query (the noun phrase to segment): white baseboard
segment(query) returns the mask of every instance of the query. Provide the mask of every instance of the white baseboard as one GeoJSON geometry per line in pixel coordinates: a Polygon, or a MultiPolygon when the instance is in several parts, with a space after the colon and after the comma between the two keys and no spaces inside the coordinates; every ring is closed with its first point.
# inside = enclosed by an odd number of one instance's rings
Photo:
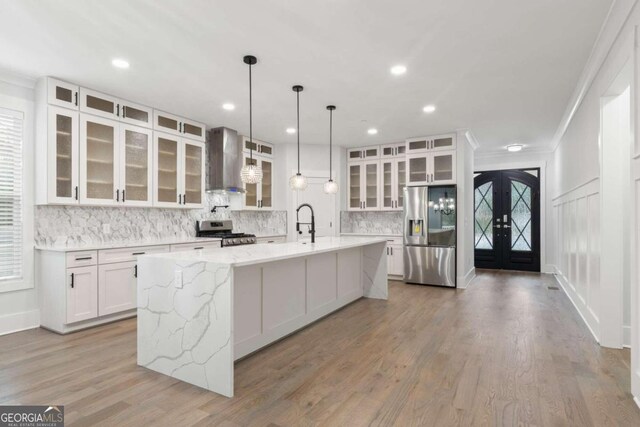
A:
{"type": "Polygon", "coordinates": [[[568,297],[577,313],[578,313],[589,330],[597,343],[600,343],[599,339],[580,310],[578,305],[575,302],[571,295],[567,290],[566,287],[568,284],[563,280],[563,276],[557,271],[553,274],[556,280],[567,297],[568,297]]]}
{"type": "Polygon", "coordinates": [[[28,329],[36,328],[40,326],[40,315],[39,310],[33,310],[31,311],[23,312],[2,316],[0,318],[0,335],[8,334],[28,329]]]}
{"type": "Polygon", "coordinates": [[[475,273],[475,267],[472,267],[465,275],[461,277],[460,275],[458,278],[458,283],[457,288],[462,289],[466,289],[474,278],[475,278],[476,274],[475,273]]]}
{"type": "Polygon", "coordinates": [[[636,396],[634,396],[633,399],[637,406],[640,408],[640,399],[636,396]]]}
{"type": "Polygon", "coordinates": [[[556,269],[555,265],[551,264],[544,264],[546,265],[542,265],[541,272],[541,273],[548,274],[554,274],[556,273],[556,269]]]}

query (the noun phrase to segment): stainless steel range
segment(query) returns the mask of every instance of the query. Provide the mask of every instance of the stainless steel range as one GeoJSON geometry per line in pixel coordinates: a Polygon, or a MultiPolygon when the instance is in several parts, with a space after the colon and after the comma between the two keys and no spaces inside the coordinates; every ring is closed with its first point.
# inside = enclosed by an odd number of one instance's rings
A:
{"type": "Polygon", "coordinates": [[[221,238],[221,247],[238,246],[236,245],[256,244],[256,236],[252,234],[240,233],[233,233],[233,224],[231,220],[201,220],[196,222],[196,236],[200,237],[221,238]]]}

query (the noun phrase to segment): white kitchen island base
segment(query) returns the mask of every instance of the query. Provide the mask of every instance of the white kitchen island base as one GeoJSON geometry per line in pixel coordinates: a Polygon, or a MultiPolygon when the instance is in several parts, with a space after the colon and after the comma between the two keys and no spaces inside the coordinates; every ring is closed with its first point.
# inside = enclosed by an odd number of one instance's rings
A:
{"type": "Polygon", "coordinates": [[[386,241],[378,238],[352,237],[319,238],[315,244],[289,243],[274,245],[263,244],[210,250],[148,255],[139,258],[138,295],[138,364],[145,367],[229,397],[233,396],[234,361],[279,339],[362,297],[387,299],[386,241]]]}

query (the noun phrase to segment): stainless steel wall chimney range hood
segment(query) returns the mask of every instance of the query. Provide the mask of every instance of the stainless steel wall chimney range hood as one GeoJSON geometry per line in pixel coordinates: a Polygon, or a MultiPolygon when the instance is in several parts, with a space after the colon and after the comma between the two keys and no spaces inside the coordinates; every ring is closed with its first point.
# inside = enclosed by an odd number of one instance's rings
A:
{"type": "Polygon", "coordinates": [[[244,189],[240,175],[240,171],[242,164],[242,147],[239,140],[237,131],[224,127],[209,129],[207,141],[209,148],[209,183],[206,190],[208,192],[243,193],[244,189]]]}

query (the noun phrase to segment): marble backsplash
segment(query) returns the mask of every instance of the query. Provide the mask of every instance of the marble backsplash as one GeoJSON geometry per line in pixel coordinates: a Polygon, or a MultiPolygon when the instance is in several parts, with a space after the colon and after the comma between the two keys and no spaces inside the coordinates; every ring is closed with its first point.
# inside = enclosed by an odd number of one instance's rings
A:
{"type": "Polygon", "coordinates": [[[400,235],[402,232],[402,225],[403,223],[402,212],[363,212],[341,211],[341,232],[344,233],[381,234],[389,234],[400,235]]]}
{"type": "Polygon", "coordinates": [[[233,220],[234,230],[259,235],[287,235],[287,211],[234,211],[223,209],[216,213],[209,213],[213,205],[229,205],[228,196],[216,194],[206,194],[205,209],[191,210],[125,207],[36,206],[35,215],[35,244],[40,246],[125,243],[147,240],[194,237],[195,233],[195,221],[204,218],[233,220]],[[110,230],[105,230],[104,224],[109,224],[110,230]]]}

